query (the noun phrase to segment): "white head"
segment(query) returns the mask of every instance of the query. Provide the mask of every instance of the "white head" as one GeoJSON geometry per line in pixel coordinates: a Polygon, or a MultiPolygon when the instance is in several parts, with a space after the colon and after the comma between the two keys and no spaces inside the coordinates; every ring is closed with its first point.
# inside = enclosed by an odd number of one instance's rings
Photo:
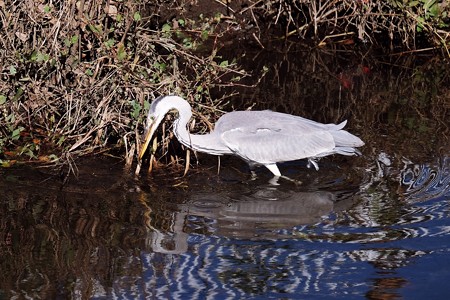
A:
{"type": "Polygon", "coordinates": [[[188,121],[191,116],[191,108],[188,102],[179,96],[170,95],[168,96],[161,96],[157,98],[152,102],[147,118],[146,131],[145,135],[145,139],[140,151],[139,158],[140,162],[142,158],[154,133],[157,129],[159,125],[170,110],[175,109],[179,111],[180,115],[182,115],[188,119],[188,121]]]}

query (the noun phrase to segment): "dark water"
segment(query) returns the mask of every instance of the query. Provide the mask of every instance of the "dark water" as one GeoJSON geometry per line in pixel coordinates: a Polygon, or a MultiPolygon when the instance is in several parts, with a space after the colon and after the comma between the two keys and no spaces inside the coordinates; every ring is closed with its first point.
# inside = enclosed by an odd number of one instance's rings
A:
{"type": "MultiPolygon", "coordinates": [[[[371,56],[370,64],[362,57],[311,53],[277,54],[277,63],[272,63],[261,89],[244,91],[239,105],[273,109],[302,115],[324,122],[337,122],[348,118],[348,130],[360,136],[366,143],[361,157],[330,157],[319,161],[320,170],[308,169],[303,161],[285,164],[280,167],[282,173],[303,183],[298,185],[281,179],[278,186],[269,184],[271,177],[267,170],[259,169],[257,179],[252,180],[244,163],[234,158],[223,158],[218,176],[216,159],[202,155],[185,178],[182,169],[161,169],[149,175],[133,178],[132,171],[123,169],[123,161],[106,157],[77,161],[77,176],[63,184],[64,175],[53,170],[18,167],[0,170],[0,298],[157,299],[380,299],[444,299],[450,296],[450,198],[449,95],[448,74],[441,70],[442,62],[414,64],[417,59],[388,63],[371,56]]],[[[274,53],[254,55],[256,68],[269,64],[274,53]]]]}

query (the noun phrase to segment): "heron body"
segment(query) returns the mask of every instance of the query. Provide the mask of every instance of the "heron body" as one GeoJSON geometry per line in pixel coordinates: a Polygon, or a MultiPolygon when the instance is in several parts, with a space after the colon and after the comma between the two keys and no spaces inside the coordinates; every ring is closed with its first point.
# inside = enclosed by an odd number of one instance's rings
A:
{"type": "Polygon", "coordinates": [[[362,140],[342,129],[346,125],[346,121],[339,124],[324,124],[297,116],[267,110],[263,111],[235,111],[224,114],[217,122],[213,131],[208,134],[199,135],[188,133],[187,125],[192,115],[191,107],[187,101],[177,96],[164,96],[156,99],[151,105],[147,120],[147,131],[145,141],[138,158],[141,160],[155,131],[168,112],[173,109],[178,110],[179,116],[174,122],[174,134],[182,144],[196,151],[217,155],[235,155],[246,161],[251,167],[257,165],[264,165],[276,176],[281,176],[277,163],[302,159],[306,159],[318,169],[315,159],[333,154],[356,155],[360,152],[355,148],[365,145],[362,140]]]}

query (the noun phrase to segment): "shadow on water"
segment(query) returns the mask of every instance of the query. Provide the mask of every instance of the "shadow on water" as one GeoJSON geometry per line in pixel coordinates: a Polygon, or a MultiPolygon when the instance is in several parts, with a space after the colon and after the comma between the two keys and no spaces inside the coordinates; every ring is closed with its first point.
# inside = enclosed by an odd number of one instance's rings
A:
{"type": "Polygon", "coordinates": [[[78,161],[78,175],[63,185],[63,178],[49,170],[20,167],[0,170],[0,255],[0,298],[99,298],[202,299],[281,298],[285,299],[358,298],[378,299],[415,298],[450,295],[447,282],[450,266],[450,229],[449,206],[450,194],[449,103],[448,74],[442,70],[443,62],[429,61],[418,64],[416,60],[381,61],[375,56],[353,54],[310,53],[298,50],[288,54],[269,52],[253,54],[249,63],[257,69],[267,65],[269,70],[259,89],[241,91],[240,107],[266,108],[303,115],[324,122],[338,122],[349,118],[348,129],[366,141],[362,157],[327,157],[319,162],[320,170],[308,169],[303,161],[281,164],[282,173],[303,183],[299,185],[282,180],[278,186],[269,185],[270,175],[265,169],[258,170],[258,179],[252,180],[244,163],[236,158],[223,158],[219,175],[216,159],[200,154],[198,163],[183,179],[181,170],[160,169],[151,174],[133,178],[120,160],[105,157],[78,161]]]}

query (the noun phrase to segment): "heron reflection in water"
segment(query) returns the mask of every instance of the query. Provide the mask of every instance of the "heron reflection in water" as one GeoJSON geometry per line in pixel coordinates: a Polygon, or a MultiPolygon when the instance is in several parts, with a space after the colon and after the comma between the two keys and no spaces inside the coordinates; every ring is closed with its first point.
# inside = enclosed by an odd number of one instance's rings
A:
{"type": "Polygon", "coordinates": [[[305,159],[318,170],[317,159],[328,155],[337,154],[350,156],[361,154],[356,148],[365,145],[361,139],[342,129],[346,125],[346,121],[339,124],[324,124],[297,116],[267,110],[263,111],[235,111],[224,114],[217,122],[213,131],[208,134],[199,135],[190,133],[187,129],[187,125],[192,115],[191,106],[187,101],[180,97],[171,95],[159,97],[152,102],[148,115],[145,140],[139,154],[139,165],[155,131],[168,112],[173,109],[178,110],[179,116],[174,122],[173,131],[180,143],[193,150],[214,155],[235,155],[247,162],[252,170],[256,166],[262,165],[271,171],[276,178],[282,176],[276,163],[305,159]]]}

